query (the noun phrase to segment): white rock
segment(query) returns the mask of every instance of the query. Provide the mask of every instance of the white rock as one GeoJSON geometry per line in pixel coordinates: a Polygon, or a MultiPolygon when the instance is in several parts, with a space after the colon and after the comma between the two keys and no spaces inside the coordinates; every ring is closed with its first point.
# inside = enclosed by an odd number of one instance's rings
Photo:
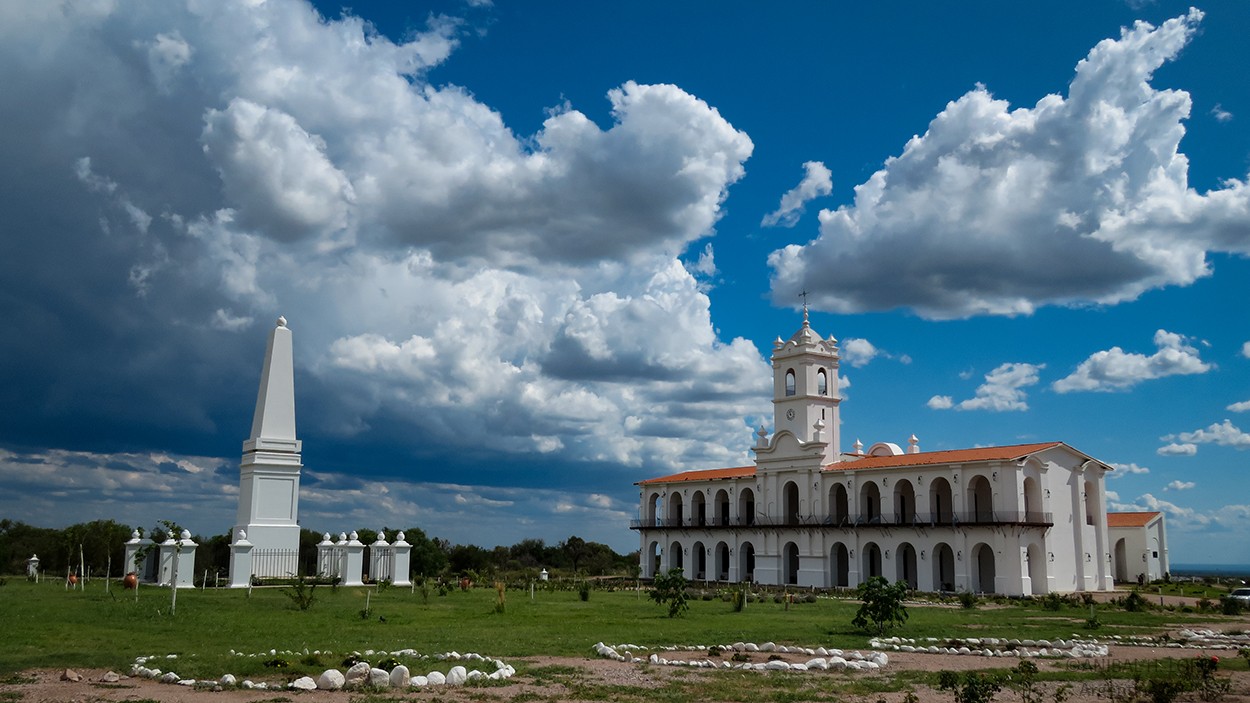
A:
{"type": "Polygon", "coordinates": [[[424,687],[428,685],[428,680],[426,676],[417,675],[411,678],[410,686],[415,688],[424,687]]]}
{"type": "Polygon", "coordinates": [[[448,685],[460,685],[466,682],[467,678],[467,670],[462,666],[455,666],[450,669],[445,678],[448,685]]]}
{"type": "Polygon", "coordinates": [[[426,676],[428,685],[444,685],[446,682],[446,678],[441,672],[435,671],[431,671],[426,676]]]}
{"type": "Polygon", "coordinates": [[[317,682],[310,677],[306,676],[297,679],[290,684],[291,689],[308,691],[315,690],[318,688],[317,682]]]}
{"type": "Polygon", "coordinates": [[[756,652],[760,651],[760,647],[753,643],[745,643],[744,650],[748,652],[756,652]]]}
{"type": "Polygon", "coordinates": [[[389,683],[392,688],[400,688],[409,686],[411,679],[411,675],[409,669],[402,664],[397,666],[390,672],[389,683]]]}
{"type": "Polygon", "coordinates": [[[759,651],[764,652],[772,652],[776,650],[776,644],[770,641],[759,646],[759,651]]]}
{"type": "Polygon", "coordinates": [[[222,687],[234,687],[237,683],[236,677],[230,674],[225,674],[220,678],[219,683],[222,687]]]}
{"type": "Polygon", "coordinates": [[[371,666],[366,662],[358,662],[349,668],[345,675],[345,687],[350,688],[363,685],[369,681],[371,666]]]}
{"type": "Polygon", "coordinates": [[[822,657],[826,657],[831,653],[822,646],[817,648],[814,652],[816,656],[822,657]]]}
{"type": "Polygon", "coordinates": [[[861,669],[866,670],[875,670],[881,668],[876,662],[870,661],[864,661],[859,663],[861,669]]]}
{"type": "Polygon", "coordinates": [[[163,683],[175,683],[180,680],[179,676],[173,672],[166,672],[160,676],[159,680],[163,683]]]}
{"type": "Polygon", "coordinates": [[[241,683],[240,687],[246,690],[251,690],[255,688],[255,684],[250,680],[245,680],[241,683]]]}
{"type": "Polygon", "coordinates": [[[823,658],[813,658],[805,663],[808,669],[828,670],[828,662],[823,658]]]}
{"type": "Polygon", "coordinates": [[[733,649],[738,652],[746,651],[746,644],[743,642],[735,642],[732,646],[733,649]]]}
{"type": "Polygon", "coordinates": [[[190,687],[194,686],[198,682],[194,679],[181,679],[175,683],[179,685],[190,687]]]}
{"type": "Polygon", "coordinates": [[[790,669],[790,665],[784,661],[778,660],[775,660],[767,662],[766,667],[769,670],[786,670],[790,669]]]}
{"type": "Polygon", "coordinates": [[[800,663],[795,663],[790,665],[790,670],[795,671],[807,671],[808,667],[804,664],[800,663]]]}
{"type": "Polygon", "coordinates": [[[321,674],[317,681],[317,688],[323,690],[339,690],[343,688],[346,680],[344,674],[335,669],[328,669],[321,674]]]}
{"type": "Polygon", "coordinates": [[[383,669],[375,668],[371,668],[369,674],[369,685],[375,688],[380,688],[384,689],[390,687],[390,673],[383,669]]]}
{"type": "Polygon", "coordinates": [[[487,677],[484,673],[478,670],[474,669],[469,671],[467,677],[468,682],[487,677]]]}

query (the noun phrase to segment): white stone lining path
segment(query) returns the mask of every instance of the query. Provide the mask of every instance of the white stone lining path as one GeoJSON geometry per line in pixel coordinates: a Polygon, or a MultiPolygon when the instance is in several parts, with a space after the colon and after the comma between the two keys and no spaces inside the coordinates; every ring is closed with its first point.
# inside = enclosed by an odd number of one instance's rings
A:
{"type": "MultiPolygon", "coordinates": [[[[762,644],[739,642],[729,645],[718,645],[725,653],[756,652],[804,655],[814,657],[804,663],[791,663],[779,660],[755,663],[747,662],[715,661],[711,658],[695,659],[668,659],[654,652],[645,658],[636,657],[633,652],[648,650],[644,646],[628,644],[610,645],[600,642],[593,646],[597,654],[602,657],[630,663],[703,668],[768,671],[875,670],[885,667],[888,662],[888,655],[880,651],[870,653],[866,656],[858,651],[846,653],[839,649],[814,648],[780,645],[768,641],[762,644]]],[[[707,652],[711,647],[700,645],[676,645],[657,648],[663,652],[707,652]]]]}
{"type": "MultiPolygon", "coordinates": [[[[452,666],[446,673],[434,670],[425,675],[413,675],[406,665],[400,664],[390,671],[372,667],[368,662],[360,661],[345,672],[329,668],[316,679],[307,676],[299,678],[285,686],[247,680],[239,681],[232,674],[226,674],[216,681],[208,680],[183,679],[173,672],[147,666],[161,659],[172,664],[179,655],[151,656],[138,656],[131,668],[131,675],[183,686],[207,686],[217,688],[239,688],[253,690],[334,690],[357,688],[391,689],[449,685],[453,686],[480,679],[491,680],[504,680],[516,674],[514,667],[500,660],[474,653],[461,654],[453,651],[432,656],[435,661],[452,661],[479,662],[491,665],[494,669],[489,673],[459,665],[452,666]]],[[[390,652],[369,650],[350,653],[355,657],[402,657],[430,659],[430,655],[420,655],[413,649],[403,649],[390,652]]],[[[241,657],[302,656],[310,654],[307,650],[300,652],[271,650],[267,653],[247,654],[231,650],[230,654],[241,657]]],[[[333,655],[329,650],[310,652],[315,655],[333,655]]]]}
{"type": "Polygon", "coordinates": [[[1083,639],[1076,635],[1071,639],[1045,640],[988,638],[969,638],[957,639],[888,637],[871,639],[869,644],[875,650],[993,657],[1044,658],[1076,658],[1109,656],[1109,645],[1187,649],[1215,649],[1238,650],[1250,647],[1250,634],[1231,634],[1212,631],[1183,629],[1176,638],[1168,638],[1113,635],[1105,638],[1083,639]]]}

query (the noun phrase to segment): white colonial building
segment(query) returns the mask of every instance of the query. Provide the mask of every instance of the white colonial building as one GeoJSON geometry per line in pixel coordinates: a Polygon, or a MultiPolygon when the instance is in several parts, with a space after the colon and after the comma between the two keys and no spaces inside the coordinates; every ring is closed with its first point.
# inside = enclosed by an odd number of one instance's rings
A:
{"type": "Polygon", "coordinates": [[[759,429],[753,466],[686,472],[640,481],[641,517],[632,526],[640,531],[643,575],[679,567],[689,579],[819,587],[853,587],[874,575],[902,581],[921,591],[964,591],[1020,595],[1112,589],[1112,548],[1108,536],[1104,476],[1112,468],[1059,441],[950,451],[922,452],[914,435],[905,453],[896,443],[877,443],[865,451],[857,440],[853,453],[841,454],[838,379],[839,356],[835,338],[824,339],[810,328],[805,311],[803,326],[790,340],[774,342],[774,433],[759,429]]]}
{"type": "Polygon", "coordinates": [[[1164,514],[1156,511],[1108,513],[1109,538],[1112,545],[1114,576],[1117,581],[1132,582],[1141,579],[1148,582],[1160,579],[1170,571],[1164,514]]]}

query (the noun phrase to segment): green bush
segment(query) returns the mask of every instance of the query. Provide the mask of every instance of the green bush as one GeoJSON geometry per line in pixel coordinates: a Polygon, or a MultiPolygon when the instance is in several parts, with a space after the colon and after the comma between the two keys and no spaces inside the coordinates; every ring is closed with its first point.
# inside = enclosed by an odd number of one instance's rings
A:
{"type": "Polygon", "coordinates": [[[863,602],[852,621],[853,627],[871,632],[870,624],[879,635],[889,627],[904,624],[909,617],[903,602],[909,590],[906,582],[900,581],[892,585],[883,577],[878,576],[870,578],[858,587],[858,594],[863,602]]]}
{"type": "Polygon", "coordinates": [[[975,608],[978,601],[977,595],[969,591],[959,591],[956,596],[962,608],[967,609],[971,609],[975,608]]]}
{"type": "Polygon", "coordinates": [[[993,699],[994,694],[1001,690],[1002,680],[998,674],[970,671],[964,673],[963,678],[951,671],[943,671],[939,676],[939,689],[953,692],[956,703],[990,703],[993,699]]]}
{"type": "Polygon", "coordinates": [[[668,604],[668,617],[673,618],[688,610],[687,582],[680,568],[673,568],[665,573],[657,575],[654,579],[652,588],[648,596],[658,604],[668,604]]]}

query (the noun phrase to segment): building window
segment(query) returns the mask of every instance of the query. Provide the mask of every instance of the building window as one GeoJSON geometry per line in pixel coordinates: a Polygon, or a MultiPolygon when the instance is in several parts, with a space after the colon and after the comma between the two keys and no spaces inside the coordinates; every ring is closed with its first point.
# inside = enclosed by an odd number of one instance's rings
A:
{"type": "Polygon", "coordinates": [[[817,383],[818,394],[822,396],[828,396],[828,382],[827,375],[824,369],[820,369],[818,372],[817,383]]]}
{"type": "Polygon", "coordinates": [[[787,370],[785,380],[785,396],[789,397],[796,395],[796,385],[795,374],[793,370],[787,370]]]}

